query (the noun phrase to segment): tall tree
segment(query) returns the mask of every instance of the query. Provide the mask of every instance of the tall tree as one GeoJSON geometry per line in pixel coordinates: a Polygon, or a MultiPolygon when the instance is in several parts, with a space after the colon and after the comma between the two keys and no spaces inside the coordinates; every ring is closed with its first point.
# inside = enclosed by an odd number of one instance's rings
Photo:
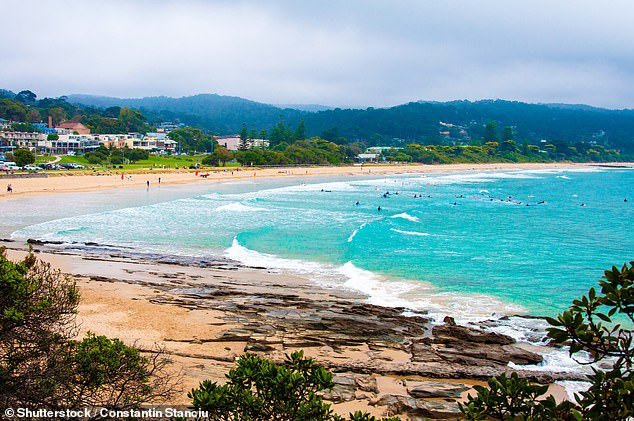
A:
{"type": "Polygon", "coordinates": [[[499,140],[498,129],[498,125],[496,121],[488,121],[485,126],[483,134],[483,138],[485,142],[498,142],[499,140]]]}
{"type": "Polygon", "coordinates": [[[513,128],[510,126],[505,126],[503,130],[503,137],[502,141],[510,140],[514,140],[513,128]]]}
{"type": "Polygon", "coordinates": [[[306,130],[305,125],[303,117],[299,122],[296,128],[294,135],[295,140],[302,140],[306,139],[306,130]]]}
{"type": "Polygon", "coordinates": [[[291,142],[292,132],[288,129],[284,123],[281,113],[278,118],[278,122],[276,126],[272,129],[269,138],[271,147],[283,142],[291,142]]]}
{"type": "Polygon", "coordinates": [[[245,123],[244,124],[243,122],[242,127],[240,134],[240,139],[239,150],[245,151],[249,148],[248,141],[249,136],[247,127],[245,123]]]}

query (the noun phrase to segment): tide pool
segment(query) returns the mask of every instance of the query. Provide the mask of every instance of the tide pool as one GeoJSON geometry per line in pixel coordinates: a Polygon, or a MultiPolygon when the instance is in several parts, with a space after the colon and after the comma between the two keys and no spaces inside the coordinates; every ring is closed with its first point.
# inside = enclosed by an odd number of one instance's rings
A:
{"type": "MultiPolygon", "coordinates": [[[[578,170],[552,170],[418,174],[376,177],[301,178],[172,188],[164,187],[143,191],[81,194],[81,203],[64,211],[61,205],[35,215],[23,215],[17,202],[3,214],[4,225],[14,239],[36,238],[41,240],[100,244],[122,249],[181,256],[226,256],[250,265],[303,274],[315,282],[329,287],[357,289],[367,293],[372,303],[407,307],[414,311],[427,311],[439,320],[448,314],[460,321],[474,321],[507,314],[553,315],[597,283],[604,270],[634,259],[634,239],[630,229],[634,213],[634,170],[589,168],[578,170]]],[[[68,195],[69,200],[78,200],[79,195],[68,195]]]]}

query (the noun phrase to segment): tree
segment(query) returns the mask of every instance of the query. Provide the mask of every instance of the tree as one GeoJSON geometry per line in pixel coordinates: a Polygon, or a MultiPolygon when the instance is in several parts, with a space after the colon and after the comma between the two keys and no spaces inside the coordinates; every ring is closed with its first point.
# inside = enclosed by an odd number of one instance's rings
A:
{"type": "Polygon", "coordinates": [[[503,130],[503,136],[502,141],[513,140],[514,140],[513,129],[511,126],[505,126],[503,130]]]}
{"type": "Polygon", "coordinates": [[[8,408],[25,407],[49,409],[77,409],[89,406],[105,406],[118,409],[133,408],[146,401],[163,401],[172,394],[176,386],[165,371],[168,361],[161,350],[148,355],[125,345],[120,341],[90,334],[80,342],[73,340],[77,333],[76,315],[80,296],[74,281],[60,272],[51,269],[50,265],[38,260],[30,252],[21,262],[7,260],[5,248],[0,248],[0,412],[8,408]]]}
{"type": "Polygon", "coordinates": [[[131,163],[136,162],[140,160],[148,159],[149,157],[149,151],[143,149],[137,148],[135,148],[131,149],[126,147],[123,151],[123,154],[127,160],[129,160],[131,163]]]}
{"type": "Polygon", "coordinates": [[[54,107],[52,108],[48,108],[43,114],[46,118],[51,117],[52,123],[54,127],[58,125],[67,118],[67,114],[65,111],[62,107],[54,107]]]}
{"type": "MultiPolygon", "coordinates": [[[[285,421],[344,421],[341,417],[334,414],[328,405],[323,402],[318,392],[333,388],[332,374],[316,363],[313,359],[304,357],[303,351],[297,351],[287,356],[284,366],[251,354],[244,354],[237,360],[237,366],[226,375],[227,383],[221,386],[216,383],[207,380],[188,393],[194,407],[201,410],[209,411],[209,417],[216,420],[285,421]]],[[[361,421],[377,421],[374,417],[359,412],[351,415],[351,419],[361,421]]]]}
{"type": "Polygon", "coordinates": [[[35,102],[37,97],[37,95],[31,91],[29,90],[22,90],[15,96],[14,100],[25,104],[31,104],[35,102]]]}
{"type": "Polygon", "coordinates": [[[498,125],[496,121],[490,121],[486,123],[483,134],[483,140],[486,142],[498,142],[499,138],[498,131],[498,125]]]}
{"type": "Polygon", "coordinates": [[[170,132],[167,136],[178,143],[179,150],[183,152],[204,151],[208,149],[209,147],[210,138],[207,136],[199,129],[191,127],[184,127],[186,128],[177,129],[170,132]]]}
{"type": "Polygon", "coordinates": [[[296,128],[294,135],[295,140],[302,140],[306,139],[306,130],[305,125],[303,117],[299,122],[297,127],[296,128]]]}
{"type": "Polygon", "coordinates": [[[278,144],[285,142],[289,143],[292,142],[292,131],[286,127],[283,120],[283,116],[280,114],[278,117],[278,123],[270,132],[269,138],[270,142],[270,146],[273,147],[278,144]]]}
{"type": "Polygon", "coordinates": [[[478,392],[476,397],[469,397],[469,401],[461,408],[467,419],[478,420],[491,418],[501,420],[521,418],[526,420],[559,419],[628,420],[634,415],[634,335],[632,329],[634,325],[634,261],[620,269],[615,267],[605,272],[603,279],[599,281],[600,294],[593,288],[585,295],[573,302],[571,307],[556,317],[546,319],[552,327],[548,328],[548,336],[554,344],[569,345],[569,354],[583,364],[595,363],[607,358],[613,359],[612,368],[606,371],[593,368],[593,374],[587,377],[591,384],[589,389],[576,396],[576,402],[565,402],[557,406],[552,398],[542,399],[547,388],[540,386],[533,386],[515,374],[510,379],[503,375],[489,380],[489,388],[475,387],[478,392]],[[589,358],[579,357],[587,354],[589,358]]]}
{"type": "Polygon", "coordinates": [[[242,127],[240,134],[240,141],[238,149],[242,151],[246,151],[249,147],[248,142],[248,132],[247,127],[245,123],[244,124],[243,122],[242,127]]]}
{"type": "Polygon", "coordinates": [[[205,156],[201,162],[205,165],[217,165],[221,162],[224,167],[227,161],[231,160],[234,155],[225,148],[221,146],[216,146],[213,153],[205,156]]]}
{"type": "Polygon", "coordinates": [[[21,167],[27,165],[31,164],[35,162],[35,156],[30,150],[22,148],[18,148],[13,151],[14,158],[16,165],[21,166],[21,167]]]}
{"type": "Polygon", "coordinates": [[[118,119],[124,128],[126,132],[135,132],[146,133],[150,128],[145,121],[145,117],[140,111],[134,110],[126,107],[122,107],[119,113],[118,119]]]}

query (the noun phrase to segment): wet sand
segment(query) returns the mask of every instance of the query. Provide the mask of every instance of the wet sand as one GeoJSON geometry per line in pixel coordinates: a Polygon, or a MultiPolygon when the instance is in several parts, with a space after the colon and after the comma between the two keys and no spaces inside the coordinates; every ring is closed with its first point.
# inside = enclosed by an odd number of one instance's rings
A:
{"type": "Polygon", "coordinates": [[[157,169],[125,173],[115,172],[79,172],[71,171],[64,173],[46,174],[47,176],[28,177],[19,174],[3,175],[0,179],[0,200],[27,196],[74,192],[80,192],[127,188],[146,188],[148,180],[151,188],[159,185],[174,185],[196,183],[209,183],[245,179],[277,177],[312,177],[330,175],[360,175],[473,171],[535,169],[561,169],[586,167],[590,164],[554,163],[543,164],[535,163],[524,164],[508,163],[491,164],[411,165],[370,165],[303,167],[237,169],[217,170],[173,170],[168,172],[157,169]],[[13,191],[7,192],[7,184],[11,184],[13,191]]]}

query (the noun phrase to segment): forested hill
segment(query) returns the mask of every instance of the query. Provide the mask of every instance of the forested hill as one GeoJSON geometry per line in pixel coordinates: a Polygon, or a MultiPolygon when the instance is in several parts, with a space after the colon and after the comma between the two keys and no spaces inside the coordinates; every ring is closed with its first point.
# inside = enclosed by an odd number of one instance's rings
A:
{"type": "Polygon", "coordinates": [[[425,144],[472,143],[482,139],[485,123],[495,120],[501,137],[504,127],[511,126],[515,142],[539,143],[543,138],[549,142],[564,141],[570,144],[581,142],[593,142],[634,154],[634,110],[609,110],[580,105],[554,104],[531,104],[499,100],[438,102],[414,102],[389,108],[347,109],[334,109],[315,112],[301,111],[297,109],[281,108],[240,98],[208,94],[179,98],[155,97],[136,99],[125,99],[72,95],[68,97],[69,102],[101,107],[126,106],[140,109],[151,120],[176,120],[220,134],[238,133],[243,123],[255,131],[265,130],[270,131],[278,123],[281,116],[286,127],[294,128],[303,118],[308,136],[320,136],[338,143],[361,140],[370,145],[395,145],[414,142],[425,144]]]}
{"type": "Polygon", "coordinates": [[[172,121],[177,120],[187,125],[198,127],[220,134],[233,134],[239,132],[243,123],[258,129],[268,129],[277,123],[280,113],[298,122],[300,110],[285,109],[236,97],[213,94],[200,94],[188,97],[174,98],[162,96],[158,97],[132,98],[119,98],[85,95],[69,95],[66,100],[73,104],[85,105],[102,108],[124,106],[141,110],[148,117],[149,121],[172,121]]]}

